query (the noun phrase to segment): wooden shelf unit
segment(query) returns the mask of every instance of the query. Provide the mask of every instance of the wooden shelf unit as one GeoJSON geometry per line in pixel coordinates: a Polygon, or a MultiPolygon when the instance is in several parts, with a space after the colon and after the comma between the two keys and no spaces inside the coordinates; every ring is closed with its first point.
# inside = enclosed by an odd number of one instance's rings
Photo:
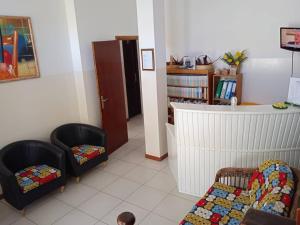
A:
{"type": "MultiPolygon", "coordinates": [[[[183,85],[179,84],[169,84],[168,82],[168,87],[193,89],[197,88],[201,88],[202,94],[202,96],[205,91],[207,98],[203,98],[203,95],[201,98],[182,96],[172,95],[168,93],[168,97],[171,98],[184,99],[188,101],[188,100],[195,101],[199,100],[200,101],[207,104],[212,104],[213,100],[212,90],[213,82],[213,74],[211,71],[207,70],[185,69],[175,68],[172,65],[171,67],[167,67],[167,74],[168,76],[172,76],[201,77],[206,76],[207,78],[207,86],[202,85],[184,84],[183,85]]],[[[174,123],[173,112],[173,110],[169,108],[168,113],[169,123],[174,123]]]]}
{"type": "Polygon", "coordinates": [[[218,98],[214,97],[216,96],[216,92],[219,80],[223,79],[226,80],[235,80],[236,82],[236,87],[235,96],[236,96],[238,100],[238,104],[240,105],[242,101],[242,90],[243,78],[242,74],[238,74],[235,76],[227,75],[229,76],[219,75],[215,75],[214,73],[212,80],[212,104],[230,104],[231,101],[228,99],[218,98]]]}

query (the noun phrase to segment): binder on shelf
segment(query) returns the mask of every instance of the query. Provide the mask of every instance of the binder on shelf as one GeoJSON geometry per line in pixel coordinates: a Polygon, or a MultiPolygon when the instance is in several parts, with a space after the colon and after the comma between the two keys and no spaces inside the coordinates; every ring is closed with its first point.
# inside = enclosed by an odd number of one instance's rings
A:
{"type": "Polygon", "coordinates": [[[236,81],[233,81],[233,83],[231,93],[230,98],[236,95],[236,81]]]}
{"type": "Polygon", "coordinates": [[[216,98],[220,98],[221,94],[224,81],[225,80],[219,80],[217,87],[216,94],[216,98]]]}
{"type": "Polygon", "coordinates": [[[224,98],[226,99],[230,99],[232,94],[233,81],[229,80],[231,81],[228,81],[228,83],[226,93],[224,98]]]}
{"type": "Polygon", "coordinates": [[[224,99],[225,97],[226,92],[228,84],[228,81],[224,81],[223,84],[221,93],[220,98],[224,99]]]}

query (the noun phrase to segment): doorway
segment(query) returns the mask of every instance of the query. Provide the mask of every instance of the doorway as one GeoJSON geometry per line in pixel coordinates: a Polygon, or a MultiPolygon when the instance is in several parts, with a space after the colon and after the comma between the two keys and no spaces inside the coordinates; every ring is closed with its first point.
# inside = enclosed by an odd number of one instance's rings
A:
{"type": "Polygon", "coordinates": [[[141,96],[140,75],[139,67],[138,46],[138,36],[116,36],[116,39],[120,41],[122,48],[124,76],[125,88],[124,86],[125,92],[125,98],[127,109],[127,118],[128,120],[141,114],[142,112],[141,96]]]}

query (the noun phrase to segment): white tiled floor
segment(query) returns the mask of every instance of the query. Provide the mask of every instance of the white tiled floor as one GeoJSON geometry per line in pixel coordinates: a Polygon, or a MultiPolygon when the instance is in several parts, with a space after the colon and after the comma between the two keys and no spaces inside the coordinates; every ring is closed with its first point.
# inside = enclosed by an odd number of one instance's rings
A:
{"type": "Polygon", "coordinates": [[[64,193],[57,191],[37,201],[26,208],[26,216],[24,217],[18,212],[10,207],[4,201],[0,202],[0,225],[48,225],[52,224],[57,225],[116,225],[116,219],[118,214],[124,211],[130,211],[134,213],[137,219],[137,224],[146,225],[174,225],[178,224],[180,219],[191,209],[197,198],[181,194],[177,190],[175,181],[168,167],[167,159],[161,162],[149,160],[144,158],[145,150],[144,133],[142,117],[132,118],[128,124],[129,130],[129,142],[111,155],[108,163],[106,167],[100,166],[94,169],[83,176],[79,185],[72,179],[69,180],[64,193]]]}

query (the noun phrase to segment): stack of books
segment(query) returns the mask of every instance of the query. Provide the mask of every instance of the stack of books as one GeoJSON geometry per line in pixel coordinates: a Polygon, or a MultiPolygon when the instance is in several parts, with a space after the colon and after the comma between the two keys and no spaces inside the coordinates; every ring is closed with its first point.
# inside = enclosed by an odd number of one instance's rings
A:
{"type": "Polygon", "coordinates": [[[174,96],[186,98],[193,98],[202,99],[203,97],[202,89],[200,88],[182,88],[172,87],[168,87],[168,95],[170,96],[174,96]]]}
{"type": "Polygon", "coordinates": [[[207,86],[208,86],[208,80],[207,76],[176,76],[172,75],[167,77],[167,81],[168,85],[181,86],[188,86],[197,87],[202,86],[200,87],[207,86]]]}
{"type": "Polygon", "coordinates": [[[215,94],[215,98],[223,99],[227,99],[227,100],[231,99],[231,97],[235,96],[236,92],[236,80],[228,80],[222,79],[218,81],[217,89],[215,94]]]}

